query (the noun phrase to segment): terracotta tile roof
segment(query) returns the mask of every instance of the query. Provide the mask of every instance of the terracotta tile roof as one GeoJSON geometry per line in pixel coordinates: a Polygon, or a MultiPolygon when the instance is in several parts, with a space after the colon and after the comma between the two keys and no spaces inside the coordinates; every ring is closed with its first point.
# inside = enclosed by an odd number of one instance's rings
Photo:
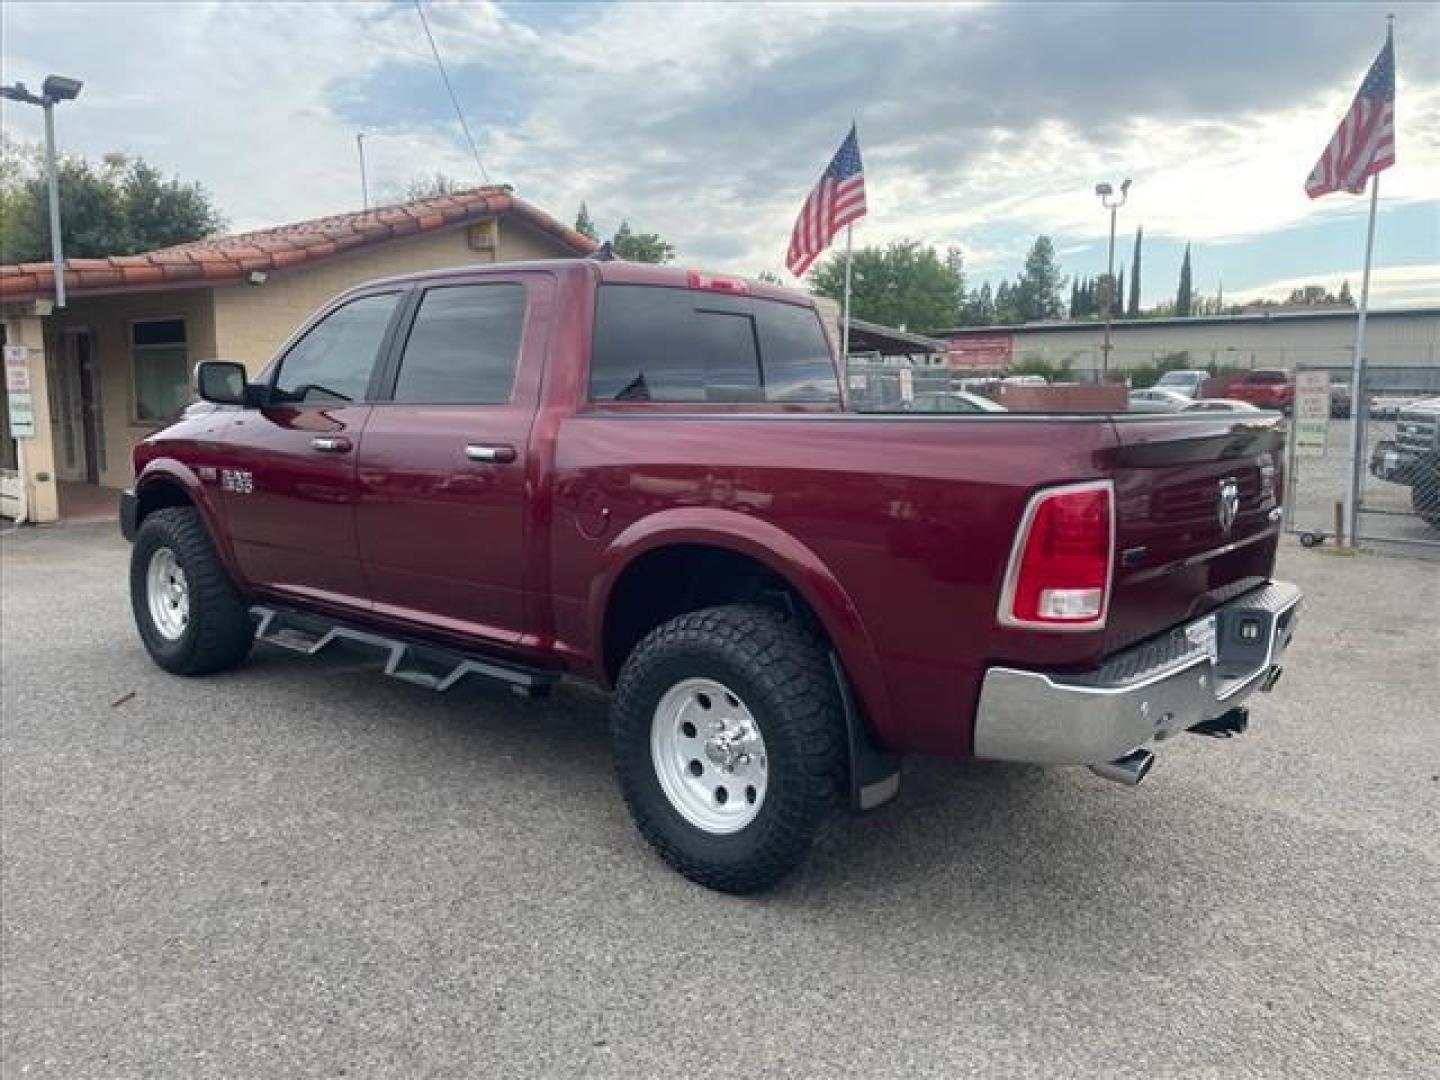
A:
{"type": "MultiPolygon", "coordinates": [[[[355,249],[489,217],[511,216],[559,241],[579,255],[590,254],[598,245],[529,203],[513,195],[508,187],[490,186],[359,212],[337,215],[262,230],[193,242],[136,255],[66,260],[66,292],[75,295],[211,285],[243,280],[250,272],[289,269],[355,249]]],[[[53,265],[47,262],[0,265],[0,301],[26,301],[53,295],[53,265]]]]}

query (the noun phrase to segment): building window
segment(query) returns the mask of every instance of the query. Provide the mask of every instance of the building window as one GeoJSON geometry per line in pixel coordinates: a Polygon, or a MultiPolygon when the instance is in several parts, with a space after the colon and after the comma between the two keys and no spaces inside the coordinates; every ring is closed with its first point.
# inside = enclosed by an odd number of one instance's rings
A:
{"type": "Polygon", "coordinates": [[[173,419],[184,409],[190,399],[188,361],[185,326],[183,319],[158,319],[135,322],[131,326],[131,343],[136,421],[143,423],[161,423],[173,419]]]}

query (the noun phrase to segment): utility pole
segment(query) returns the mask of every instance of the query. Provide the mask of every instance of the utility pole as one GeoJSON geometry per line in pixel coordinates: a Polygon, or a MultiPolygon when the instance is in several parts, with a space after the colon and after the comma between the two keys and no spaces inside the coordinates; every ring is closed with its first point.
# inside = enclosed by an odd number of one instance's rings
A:
{"type": "Polygon", "coordinates": [[[359,161],[360,177],[362,189],[362,208],[368,210],[369,203],[368,196],[368,186],[364,146],[364,132],[357,133],[356,138],[359,161]]]}
{"type": "Polygon", "coordinates": [[[1100,198],[1103,207],[1109,210],[1110,216],[1107,273],[1104,302],[1105,329],[1102,350],[1102,381],[1108,376],[1112,347],[1112,326],[1115,292],[1114,254],[1117,213],[1119,207],[1124,206],[1132,180],[1127,178],[1122,181],[1118,198],[1114,197],[1114,190],[1108,182],[1096,184],[1095,191],[1100,198]]]}

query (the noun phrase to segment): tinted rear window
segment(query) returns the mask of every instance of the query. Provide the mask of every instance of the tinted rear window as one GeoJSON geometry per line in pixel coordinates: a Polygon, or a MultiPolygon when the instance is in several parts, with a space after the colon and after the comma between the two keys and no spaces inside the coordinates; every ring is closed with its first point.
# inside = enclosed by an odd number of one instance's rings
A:
{"type": "Polygon", "coordinates": [[[524,286],[516,283],[435,287],[426,291],[417,312],[402,357],[393,399],[399,403],[504,403],[510,396],[523,330],[526,301],[524,286]]]}
{"type": "Polygon", "coordinates": [[[597,401],[718,402],[781,401],[839,402],[839,387],[822,326],[813,309],[784,303],[684,289],[609,284],[599,289],[591,372],[591,398],[597,401]]]}

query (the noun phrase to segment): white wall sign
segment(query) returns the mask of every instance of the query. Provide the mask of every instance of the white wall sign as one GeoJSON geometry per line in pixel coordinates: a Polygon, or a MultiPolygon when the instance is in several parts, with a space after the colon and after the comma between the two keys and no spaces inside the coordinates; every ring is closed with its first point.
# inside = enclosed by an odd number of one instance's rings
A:
{"type": "Polygon", "coordinates": [[[22,345],[6,345],[3,350],[10,434],[14,438],[33,438],[35,434],[34,410],[29,371],[29,348],[22,345]]]}

